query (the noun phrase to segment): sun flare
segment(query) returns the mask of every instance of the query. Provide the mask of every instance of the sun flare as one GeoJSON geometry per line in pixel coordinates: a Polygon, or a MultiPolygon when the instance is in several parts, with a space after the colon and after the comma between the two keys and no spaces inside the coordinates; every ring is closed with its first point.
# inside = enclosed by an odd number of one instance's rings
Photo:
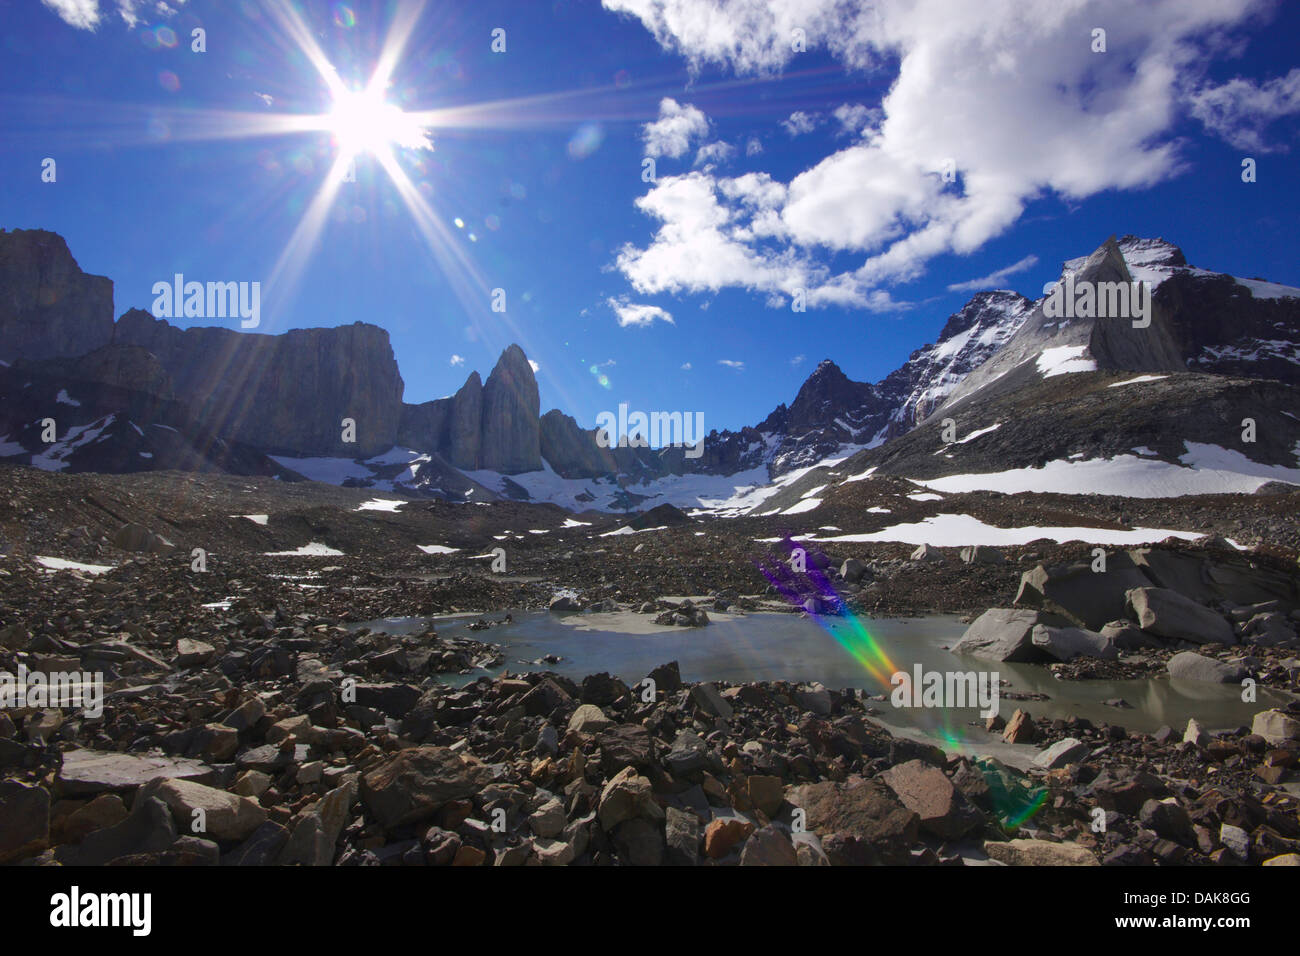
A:
{"type": "Polygon", "coordinates": [[[365,89],[358,91],[341,90],[337,93],[326,124],[341,153],[350,157],[365,152],[382,157],[394,146],[411,149],[432,149],[433,145],[426,130],[412,117],[384,98],[382,94],[365,89]]]}

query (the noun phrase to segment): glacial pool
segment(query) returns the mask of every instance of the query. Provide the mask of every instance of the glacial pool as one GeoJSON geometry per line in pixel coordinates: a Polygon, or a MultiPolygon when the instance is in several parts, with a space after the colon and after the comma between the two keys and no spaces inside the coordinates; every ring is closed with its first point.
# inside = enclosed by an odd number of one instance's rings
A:
{"type": "MultiPolygon", "coordinates": [[[[772,612],[740,614],[708,612],[712,623],[704,629],[654,626],[650,616],[630,612],[558,614],[542,611],[512,611],[513,622],[474,632],[467,627],[481,615],[383,619],[356,625],[398,636],[421,632],[432,623],[442,638],[467,638],[500,645],[506,660],[504,667],[465,675],[443,675],[445,681],[460,686],[485,673],[551,671],[578,680],[591,673],[608,672],[633,685],[660,664],[678,660],[683,680],[728,683],[781,680],[800,682],[818,681],[832,689],[857,688],[869,694],[886,694],[886,700],[870,702],[882,723],[937,741],[947,748],[990,753],[1005,752],[999,735],[986,732],[977,707],[955,708],[893,707],[888,676],[897,670],[912,674],[917,663],[926,671],[997,673],[1002,689],[999,712],[1006,719],[1020,706],[1036,718],[1081,717],[1148,733],[1168,724],[1180,733],[1193,716],[1209,731],[1248,727],[1255,712],[1284,704],[1289,696],[1259,687],[1257,702],[1242,702],[1240,686],[1165,679],[1062,681],[1047,666],[994,662],[949,652],[967,627],[954,617],[862,618],[860,628],[850,619],[828,618],[819,622],[802,615],[772,612]],[[1048,695],[1048,700],[1014,700],[1010,693],[1048,695]],[[1124,699],[1131,707],[1122,709],[1103,702],[1124,699]],[[558,664],[539,662],[546,655],[559,656],[558,664]]],[[[496,622],[504,612],[482,616],[496,622]]]]}

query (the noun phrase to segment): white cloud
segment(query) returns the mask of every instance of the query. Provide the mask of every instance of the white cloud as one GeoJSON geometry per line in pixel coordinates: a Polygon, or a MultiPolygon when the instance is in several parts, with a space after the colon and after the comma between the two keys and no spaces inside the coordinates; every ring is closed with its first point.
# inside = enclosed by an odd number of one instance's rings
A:
{"type": "Polygon", "coordinates": [[[656,320],[661,320],[671,324],[675,324],[672,315],[665,310],[655,305],[630,303],[624,298],[609,298],[608,303],[615,313],[620,327],[643,327],[652,325],[656,320]]]}
{"type": "Polygon", "coordinates": [[[535,375],[537,373],[540,371],[540,367],[539,363],[531,359],[527,361],[535,375]]]}
{"type": "Polygon", "coordinates": [[[660,101],[659,119],[643,126],[642,130],[647,155],[653,157],[666,156],[677,159],[690,148],[691,140],[703,138],[708,132],[708,120],[704,113],[690,104],[680,105],[673,98],[666,97],[660,101]]]}
{"type": "Polygon", "coordinates": [[[100,22],[100,13],[97,0],[42,0],[43,4],[55,13],[68,24],[79,29],[94,30],[100,22]]]}
{"type": "Polygon", "coordinates": [[[1196,91],[1191,98],[1193,115],[1211,131],[1235,147],[1263,152],[1274,151],[1285,147],[1269,147],[1262,135],[1264,127],[1280,117],[1300,113],[1300,67],[1285,75],[1259,84],[1249,79],[1237,78],[1218,86],[1207,85],[1196,91]]]}
{"type": "Polygon", "coordinates": [[[738,370],[744,370],[744,362],[742,361],[725,359],[719,359],[717,363],[726,367],[738,370]]]}
{"type": "MultiPolygon", "coordinates": [[[[95,30],[102,19],[99,0],[42,0],[43,5],[52,10],[69,25],[80,29],[95,30]]],[[[172,16],[177,12],[175,6],[182,6],[187,0],[172,0],[174,6],[162,0],[115,0],[118,14],[127,27],[133,29],[144,19],[152,13],[164,18],[172,16]]]]}
{"type": "Polygon", "coordinates": [[[947,287],[949,292],[966,292],[986,290],[999,287],[1007,277],[1030,269],[1038,263],[1038,257],[1031,254],[1012,264],[982,277],[959,283],[952,284],[947,287]]]}
{"type": "Polygon", "coordinates": [[[763,146],[759,139],[755,137],[751,137],[747,140],[746,147],[746,156],[754,156],[763,153],[763,146]]]}
{"type": "Polygon", "coordinates": [[[681,370],[688,371],[692,369],[692,365],[690,362],[686,362],[681,366],[681,370]]]}
{"type": "Polygon", "coordinates": [[[729,144],[721,141],[703,145],[697,152],[695,165],[702,165],[708,163],[723,162],[729,159],[735,152],[735,148],[729,144]]]}
{"type": "Polygon", "coordinates": [[[454,354],[450,356],[450,365],[454,367],[462,366],[465,362],[464,357],[458,354],[454,354]]]}
{"type": "Polygon", "coordinates": [[[797,366],[801,364],[806,360],[806,356],[802,354],[794,356],[790,361],[791,366],[797,366]]]}
{"type": "Polygon", "coordinates": [[[834,110],[832,114],[841,127],[842,132],[852,135],[856,135],[868,127],[877,125],[883,117],[882,111],[876,108],[869,107],[864,104],[843,104],[834,110]]]}
{"type": "Polygon", "coordinates": [[[820,114],[815,112],[811,114],[803,111],[795,111],[785,120],[781,121],[781,125],[792,138],[810,132],[818,126],[820,121],[820,114]]]}
{"type": "Polygon", "coordinates": [[[785,182],[768,177],[757,191],[707,171],[660,180],[636,204],[657,226],[647,246],[624,245],[616,264],[639,292],[712,291],[734,286],[766,294],[774,302],[804,287],[810,307],[834,303],[870,308],[899,308],[882,287],[917,277],[935,255],[971,253],[1016,225],[1029,202],[1051,195],[1075,202],[1106,191],[1145,189],[1185,170],[1176,125],[1193,108],[1223,126],[1220,115],[1266,117],[1292,110],[1292,77],[1258,87],[1203,90],[1190,99],[1210,60],[1231,48],[1223,33],[1269,7],[1263,0],[1098,0],[1088,5],[1050,0],[885,0],[869,5],[853,0],[602,0],[606,8],[636,17],[666,49],[684,56],[692,68],[720,64],[740,75],[778,71],[794,60],[789,31],[804,28],[810,49],[823,49],[853,70],[894,70],[876,113],[848,104],[835,112],[842,128],[856,127],[862,138],[819,159],[785,182]],[[1104,23],[1124,24],[1110,33],[1108,53],[1091,52],[1091,30],[1104,23]],[[945,182],[940,173],[949,158],[956,163],[957,182],[945,182]]]}

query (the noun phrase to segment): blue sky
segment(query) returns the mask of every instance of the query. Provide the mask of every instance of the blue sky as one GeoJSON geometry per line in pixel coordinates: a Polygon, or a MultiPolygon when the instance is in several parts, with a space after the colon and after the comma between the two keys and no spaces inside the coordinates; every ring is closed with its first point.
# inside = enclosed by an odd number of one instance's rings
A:
{"type": "MultiPolygon", "coordinates": [[[[1300,286],[1296,215],[1300,8],[1251,0],[1067,2],[866,4],[839,0],[598,0],[291,4],[261,0],[0,0],[4,35],[0,74],[0,227],[53,229],[65,236],[82,269],[114,279],[116,313],[151,306],[155,281],[261,281],[263,332],[368,321],[389,329],[410,402],[448,395],[516,340],[537,364],[543,410],[558,406],[590,428],[601,410],[703,410],[707,429],[756,424],[828,356],[853,379],[876,381],[935,335],[978,279],[1036,297],[1065,259],[1088,253],[1110,234],[1160,235],[1181,244],[1193,265],[1300,286]],[[363,130],[331,125],[332,95],[318,66],[328,60],[344,88],[364,88],[392,36],[407,37],[380,98],[362,109],[363,130]],[[432,149],[388,144],[380,101],[419,118],[432,149]],[[357,182],[328,185],[341,143],[367,146],[356,159],[357,182]],[[307,215],[317,194],[332,196],[318,224],[307,215]],[[1241,182],[1242,158],[1257,160],[1257,182],[1241,182]],[[57,181],[41,182],[44,158],[56,159],[57,181]],[[491,311],[494,288],[505,290],[506,313],[491,311]],[[191,50],[193,29],[205,31],[206,53],[191,50]],[[803,314],[789,308],[800,288],[810,305],[803,314]],[[1106,29],[1106,51],[1094,51],[1093,29],[1106,29]],[[655,159],[655,182],[642,181],[645,158],[655,159]],[[492,51],[494,29],[504,29],[505,52],[492,51]]],[[[237,328],[238,320],[188,320],[237,328]]]]}

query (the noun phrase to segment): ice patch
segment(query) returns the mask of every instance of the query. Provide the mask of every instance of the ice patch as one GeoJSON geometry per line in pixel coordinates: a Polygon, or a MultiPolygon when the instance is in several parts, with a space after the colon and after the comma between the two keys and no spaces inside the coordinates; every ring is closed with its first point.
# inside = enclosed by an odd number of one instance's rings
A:
{"type": "Polygon", "coordinates": [[[270,516],[266,514],[248,514],[246,515],[233,515],[230,517],[243,518],[249,520],[256,524],[264,526],[267,525],[270,516]]]}
{"type": "Polygon", "coordinates": [[[427,546],[417,545],[418,549],[427,554],[450,554],[458,552],[461,549],[438,545],[429,545],[427,546]]]}
{"type": "Polygon", "coordinates": [[[817,498],[804,498],[794,505],[782,512],[783,515],[791,515],[803,513],[813,510],[821,505],[823,499],[817,498]]]}
{"type": "Polygon", "coordinates": [[[65,389],[60,389],[56,397],[56,402],[76,407],[80,407],[81,403],[79,401],[72,398],[65,389]]]}

